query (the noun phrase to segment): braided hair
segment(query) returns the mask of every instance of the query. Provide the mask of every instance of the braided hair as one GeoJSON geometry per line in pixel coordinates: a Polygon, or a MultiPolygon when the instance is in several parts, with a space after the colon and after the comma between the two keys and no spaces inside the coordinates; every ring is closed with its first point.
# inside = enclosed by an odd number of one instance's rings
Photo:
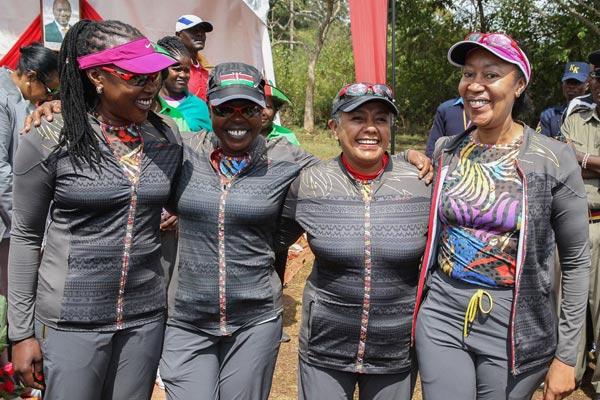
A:
{"type": "Polygon", "coordinates": [[[167,51],[171,57],[177,59],[180,57],[187,57],[191,58],[191,54],[180,38],[176,36],[166,36],[158,40],[157,44],[167,51]]]}
{"type": "MultiPolygon", "coordinates": [[[[123,22],[114,20],[99,21],[81,20],[68,30],[63,41],[59,55],[59,65],[61,88],[60,96],[64,123],[57,148],[66,147],[71,160],[75,166],[81,167],[82,162],[89,164],[95,171],[104,158],[100,150],[99,142],[95,133],[88,120],[87,113],[94,109],[99,101],[95,86],[89,80],[85,71],[79,69],[77,58],[89,54],[101,51],[115,46],[121,38],[130,41],[143,36],[139,30],[123,22]]],[[[159,130],[164,133],[165,124],[155,113],[149,113],[148,118],[149,122],[159,130]]]]}

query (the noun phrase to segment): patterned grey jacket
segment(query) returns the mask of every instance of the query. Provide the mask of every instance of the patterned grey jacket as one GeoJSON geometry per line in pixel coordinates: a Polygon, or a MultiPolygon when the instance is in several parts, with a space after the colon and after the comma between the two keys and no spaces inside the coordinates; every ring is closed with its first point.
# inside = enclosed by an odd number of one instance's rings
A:
{"type": "Polygon", "coordinates": [[[348,174],[339,157],[304,170],[292,185],[286,200],[283,216],[281,244],[283,248],[293,242],[303,230],[307,232],[310,247],[315,255],[315,262],[304,292],[302,325],[300,336],[300,357],[308,363],[337,370],[375,374],[391,374],[412,368],[412,352],[410,346],[411,319],[418,280],[418,267],[425,247],[431,191],[418,177],[417,169],[404,161],[401,155],[391,156],[386,169],[370,186],[370,192],[348,174]]]}
{"type": "Polygon", "coordinates": [[[168,203],[173,179],[180,165],[182,150],[179,133],[174,124],[160,132],[147,121],[142,126],[144,149],[138,185],[132,184],[103,138],[97,122],[90,118],[90,122],[98,134],[101,150],[105,158],[99,173],[86,164],[76,168],[63,148],[55,152],[63,122],[61,115],[56,115],[53,122],[43,121],[41,127],[22,137],[17,153],[14,168],[14,197],[13,220],[9,262],[9,336],[14,342],[34,335],[33,319],[60,330],[81,330],[112,331],[141,325],[164,317],[166,305],[163,272],[160,262],[160,241],[159,228],[162,207],[168,203]],[[49,209],[50,217],[43,254],[41,248],[49,209]]]}
{"type": "Polygon", "coordinates": [[[172,205],[179,217],[179,268],[174,272],[169,291],[169,324],[175,325],[216,335],[230,335],[238,329],[276,317],[282,312],[281,283],[274,269],[274,238],[283,203],[289,187],[302,168],[319,160],[280,137],[268,142],[261,136],[257,137],[250,149],[250,164],[227,184],[223,185],[219,175],[211,163],[211,155],[218,147],[218,141],[214,133],[183,134],[185,146],[181,174],[172,205]]]}
{"type": "MultiPolygon", "coordinates": [[[[510,369],[514,376],[547,364],[555,357],[569,365],[574,366],[577,358],[577,347],[585,317],[588,288],[590,259],[588,237],[588,217],[586,193],[581,174],[581,170],[570,147],[558,141],[535,133],[530,127],[525,127],[524,140],[515,165],[523,183],[523,203],[522,228],[520,232],[512,313],[509,330],[510,369]],[[556,301],[553,288],[555,243],[559,252],[562,276],[562,297],[560,317],[556,315],[556,301]]],[[[420,277],[414,318],[416,321],[418,309],[422,301],[428,275],[436,265],[438,244],[441,227],[438,216],[438,209],[443,183],[448,171],[456,167],[458,157],[455,151],[462,139],[477,127],[473,126],[460,135],[439,139],[434,155],[437,167],[437,173],[434,189],[428,240],[420,277]]]]}

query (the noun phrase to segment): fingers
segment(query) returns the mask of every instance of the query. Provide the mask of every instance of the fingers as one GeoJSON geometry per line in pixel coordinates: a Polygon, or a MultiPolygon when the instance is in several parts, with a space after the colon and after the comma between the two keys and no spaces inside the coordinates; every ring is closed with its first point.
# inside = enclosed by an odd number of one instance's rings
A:
{"type": "Polygon", "coordinates": [[[175,230],[177,225],[178,220],[177,216],[171,215],[160,224],[160,229],[164,231],[169,230],[175,230]]]}
{"type": "Polygon", "coordinates": [[[430,167],[429,171],[422,181],[424,181],[426,185],[430,185],[432,183],[434,175],[434,171],[432,167],[430,167]]]}

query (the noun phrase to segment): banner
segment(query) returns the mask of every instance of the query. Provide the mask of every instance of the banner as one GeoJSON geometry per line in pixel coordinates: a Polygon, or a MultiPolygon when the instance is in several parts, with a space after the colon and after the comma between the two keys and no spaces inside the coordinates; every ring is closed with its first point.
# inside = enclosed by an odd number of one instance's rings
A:
{"type": "Polygon", "coordinates": [[[388,0],[349,0],[351,25],[352,40],[355,63],[355,80],[374,83],[386,83],[387,41],[387,24],[388,0]]]}
{"type": "MultiPolygon", "coordinates": [[[[81,5],[82,18],[87,9],[88,19],[93,10],[103,19],[117,19],[128,23],[138,28],[153,41],[167,35],[174,35],[176,19],[181,15],[188,14],[197,15],[213,24],[214,30],[207,34],[206,46],[203,53],[211,65],[227,61],[240,61],[253,65],[263,72],[270,80],[274,78],[270,41],[266,24],[266,16],[269,8],[268,0],[152,0],[82,0],[81,5]]],[[[38,40],[41,40],[41,26],[39,21],[40,7],[40,0],[3,0],[2,14],[0,12],[0,57],[4,56],[17,42],[22,43],[34,36],[28,30],[35,18],[40,27],[38,40]]]]}

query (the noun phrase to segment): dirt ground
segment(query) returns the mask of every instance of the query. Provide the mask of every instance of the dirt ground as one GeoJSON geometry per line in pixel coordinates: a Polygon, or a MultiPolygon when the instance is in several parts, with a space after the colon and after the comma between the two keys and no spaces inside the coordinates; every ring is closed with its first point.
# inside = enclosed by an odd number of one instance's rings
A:
{"type": "MultiPolygon", "coordinates": [[[[270,400],[295,400],[297,396],[296,374],[297,368],[298,333],[300,324],[302,294],[304,285],[312,267],[313,256],[306,247],[302,252],[291,259],[288,263],[286,274],[286,281],[290,280],[284,289],[284,330],[291,338],[291,342],[281,344],[271,392],[270,400]]],[[[593,391],[589,385],[590,371],[587,372],[582,387],[569,396],[568,400],[585,400],[593,398],[593,391]]],[[[156,386],[152,400],[161,400],[165,399],[164,391],[156,386]]],[[[423,400],[418,383],[412,400],[423,400]]],[[[542,400],[542,393],[539,389],[534,395],[533,400],[542,400]]]]}

